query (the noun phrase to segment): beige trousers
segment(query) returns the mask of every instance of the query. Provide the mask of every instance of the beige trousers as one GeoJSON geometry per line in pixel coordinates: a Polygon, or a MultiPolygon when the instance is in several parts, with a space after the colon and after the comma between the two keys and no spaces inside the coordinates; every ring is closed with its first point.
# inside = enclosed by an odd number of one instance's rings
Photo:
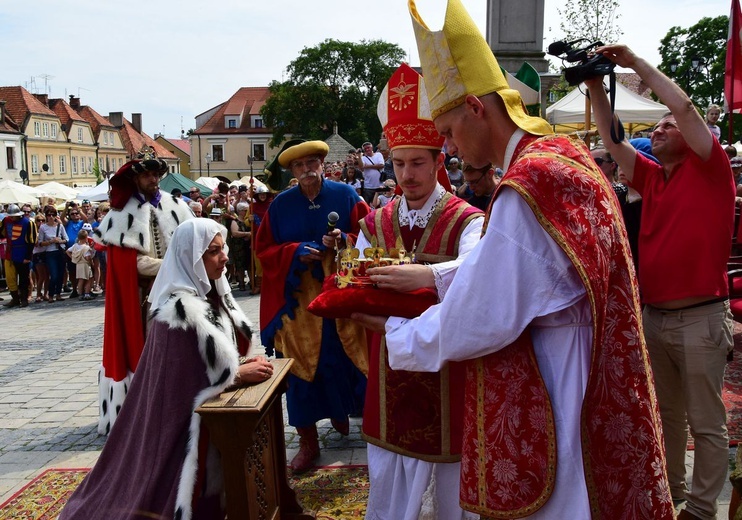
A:
{"type": "Polygon", "coordinates": [[[728,439],[725,410],[722,395],[723,380],[727,354],[733,347],[733,324],[728,302],[721,302],[684,310],[668,311],[646,306],[643,313],[645,336],[654,376],[665,440],[668,478],[673,499],[687,499],[686,510],[702,519],[715,519],[718,507],[717,499],[725,482],[728,464],[728,439]],[[689,427],[695,446],[692,484],[689,492],[686,483],[685,458],[689,427]]]}

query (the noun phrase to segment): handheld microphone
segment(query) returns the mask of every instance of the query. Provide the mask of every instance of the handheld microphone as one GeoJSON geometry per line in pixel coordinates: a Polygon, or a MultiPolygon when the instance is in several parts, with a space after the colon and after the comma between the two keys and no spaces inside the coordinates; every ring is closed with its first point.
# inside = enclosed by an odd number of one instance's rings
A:
{"type": "Polygon", "coordinates": [[[326,234],[328,234],[334,230],[339,219],[339,214],[333,211],[328,214],[328,219],[327,230],[326,234]]]}
{"type": "Polygon", "coordinates": [[[548,46],[547,53],[554,56],[559,56],[563,54],[567,53],[572,50],[572,45],[584,40],[582,38],[568,42],[564,41],[558,41],[553,43],[548,46]]]}

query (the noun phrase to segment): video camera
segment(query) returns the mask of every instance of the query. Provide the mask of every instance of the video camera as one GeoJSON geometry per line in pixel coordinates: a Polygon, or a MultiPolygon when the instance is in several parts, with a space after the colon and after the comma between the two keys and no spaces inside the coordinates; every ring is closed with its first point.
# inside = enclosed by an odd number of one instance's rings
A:
{"type": "Polygon", "coordinates": [[[583,38],[569,42],[559,41],[550,44],[547,50],[548,54],[559,58],[569,63],[578,63],[577,65],[570,67],[564,69],[564,73],[565,79],[569,85],[574,86],[578,85],[587,79],[604,76],[614,71],[615,64],[600,54],[590,56],[589,52],[595,48],[603,46],[603,43],[599,41],[591,42],[583,38]],[[579,48],[572,47],[579,42],[589,42],[586,46],[579,48]]]}

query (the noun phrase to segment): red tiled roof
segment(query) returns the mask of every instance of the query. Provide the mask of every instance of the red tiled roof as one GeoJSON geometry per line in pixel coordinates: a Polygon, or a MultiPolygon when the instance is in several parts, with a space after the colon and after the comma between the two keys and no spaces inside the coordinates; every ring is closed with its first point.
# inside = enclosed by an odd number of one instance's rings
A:
{"type": "Polygon", "coordinates": [[[116,130],[113,124],[105,117],[98,113],[92,108],[89,106],[81,106],[75,111],[90,124],[96,140],[99,139],[101,128],[105,127],[110,130],[116,130]]]}
{"type": "Polygon", "coordinates": [[[79,115],[64,99],[58,98],[49,100],[50,107],[59,118],[61,122],[65,127],[69,133],[72,121],[83,122],[87,122],[84,118],[79,115]]]}
{"type": "Polygon", "coordinates": [[[183,139],[169,139],[165,138],[168,142],[182,151],[186,154],[190,156],[191,152],[191,145],[189,140],[183,139]]]}
{"type": "Polygon", "coordinates": [[[651,99],[651,90],[636,73],[617,73],[616,76],[617,81],[621,83],[631,91],[647,99],[651,99]]]}
{"type": "Polygon", "coordinates": [[[124,118],[124,124],[120,132],[125,147],[130,157],[136,157],[145,144],[153,148],[157,157],[163,159],[170,159],[177,160],[178,158],[172,153],[143,132],[139,133],[129,121],[124,118]]]}
{"type": "Polygon", "coordinates": [[[8,112],[6,107],[4,118],[4,122],[0,124],[0,133],[20,134],[21,133],[18,125],[13,119],[8,112]]]}
{"type": "Polygon", "coordinates": [[[29,114],[34,114],[52,116],[56,115],[52,110],[42,103],[23,87],[19,86],[9,86],[7,87],[0,87],[0,99],[5,100],[7,113],[12,117],[12,119],[20,125],[24,124],[29,114]]]}
{"type": "Polygon", "coordinates": [[[205,124],[195,130],[195,134],[226,134],[265,133],[270,131],[265,128],[251,128],[250,115],[258,115],[260,109],[270,95],[269,87],[242,87],[226,102],[217,111],[205,124]],[[241,124],[238,128],[225,128],[225,116],[234,115],[242,117],[241,124]]]}

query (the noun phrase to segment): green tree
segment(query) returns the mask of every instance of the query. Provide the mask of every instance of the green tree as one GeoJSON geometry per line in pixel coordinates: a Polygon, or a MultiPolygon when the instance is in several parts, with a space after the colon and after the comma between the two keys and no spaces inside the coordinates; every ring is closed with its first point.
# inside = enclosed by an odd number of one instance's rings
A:
{"type": "Polygon", "coordinates": [[[715,18],[704,17],[690,28],[672,27],[661,41],[659,49],[661,60],[659,68],[662,72],[675,81],[685,90],[699,109],[703,111],[710,103],[722,104],[723,100],[727,34],[729,21],[728,16],[722,15],[715,18]],[[694,70],[692,65],[695,60],[700,65],[694,70]]]}
{"type": "Polygon", "coordinates": [[[273,131],[271,146],[278,146],[287,134],[309,139],[324,139],[332,133],[333,123],[337,122],[340,133],[350,142],[358,145],[366,140],[377,142],[382,131],[376,113],[377,100],[386,82],[405,56],[405,52],[397,45],[380,40],[364,41],[357,43],[328,39],[313,47],[306,47],[287,67],[288,79],[282,82],[274,81],[269,86],[271,95],[261,110],[265,122],[273,131]]]}
{"type": "Polygon", "coordinates": [[[619,4],[619,0],[568,0],[557,10],[561,18],[560,28],[564,34],[565,40],[572,40],[583,39],[591,41],[599,40],[605,43],[616,43],[624,33],[617,24],[620,15],[617,11],[619,4]]]}

